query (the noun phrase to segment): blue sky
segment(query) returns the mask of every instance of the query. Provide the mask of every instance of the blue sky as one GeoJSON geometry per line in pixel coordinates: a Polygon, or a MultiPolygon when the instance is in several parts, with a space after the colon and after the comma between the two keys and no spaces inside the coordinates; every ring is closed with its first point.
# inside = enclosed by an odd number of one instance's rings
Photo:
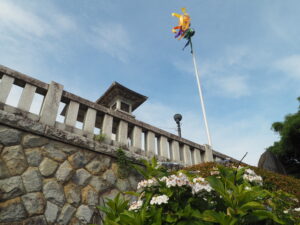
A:
{"type": "Polygon", "coordinates": [[[29,0],[0,0],[0,64],[4,65],[46,82],[53,80],[64,85],[65,89],[73,93],[94,101],[106,90],[113,81],[117,81],[130,88],[149,97],[148,101],[135,112],[136,118],[171,132],[175,132],[174,113],[181,113],[183,117],[182,132],[184,137],[202,144],[207,143],[193,68],[191,56],[188,50],[182,51],[184,41],[176,41],[170,29],[177,24],[176,18],[170,16],[172,12],[180,12],[181,7],[186,7],[192,19],[192,26],[196,31],[193,41],[202,82],[208,120],[214,149],[239,159],[248,151],[246,162],[256,166],[260,154],[278,138],[270,129],[272,123],[283,119],[286,114],[296,112],[298,104],[296,99],[300,94],[300,25],[300,2],[296,0],[226,0],[209,0],[163,1],[157,0],[147,1],[133,0],[129,1],[117,0],[69,0],[63,1],[29,0]]]}

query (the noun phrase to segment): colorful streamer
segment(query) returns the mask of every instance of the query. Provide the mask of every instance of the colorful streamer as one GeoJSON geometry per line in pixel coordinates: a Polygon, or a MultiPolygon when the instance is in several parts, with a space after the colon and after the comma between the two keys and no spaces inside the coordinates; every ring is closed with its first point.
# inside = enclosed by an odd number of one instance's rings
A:
{"type": "Polygon", "coordinates": [[[190,29],[191,21],[189,14],[186,13],[186,9],[184,8],[182,8],[182,10],[183,14],[173,13],[172,12],[172,16],[174,16],[178,18],[179,19],[179,23],[178,26],[174,27],[173,26],[172,32],[175,33],[176,33],[175,38],[179,38],[177,39],[180,40],[183,38],[187,39],[187,43],[185,45],[183,49],[184,49],[189,45],[191,45],[191,51],[193,51],[192,49],[192,45],[191,38],[195,33],[195,32],[191,27],[190,29]]]}
{"type": "Polygon", "coordinates": [[[173,13],[172,12],[172,16],[174,16],[178,18],[179,22],[178,26],[174,27],[173,26],[172,32],[175,33],[176,33],[175,38],[178,38],[178,40],[185,36],[186,31],[190,28],[190,18],[189,14],[186,13],[186,9],[184,8],[182,8],[182,10],[183,14],[173,13]]]}

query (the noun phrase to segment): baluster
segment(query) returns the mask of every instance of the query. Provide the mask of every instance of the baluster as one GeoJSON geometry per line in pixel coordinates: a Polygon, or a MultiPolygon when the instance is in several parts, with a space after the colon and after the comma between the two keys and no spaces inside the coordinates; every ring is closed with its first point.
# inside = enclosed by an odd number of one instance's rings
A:
{"type": "Polygon", "coordinates": [[[80,104],[76,102],[72,101],[70,101],[70,103],[68,105],[65,117],[65,119],[64,123],[69,126],[75,127],[77,119],[79,108],[79,106],[80,104]]]}
{"type": "Polygon", "coordinates": [[[198,164],[202,162],[201,155],[201,153],[199,149],[194,149],[193,153],[194,155],[195,164],[198,164]]]}
{"type": "Polygon", "coordinates": [[[132,143],[133,147],[140,149],[142,148],[142,129],[140,127],[134,126],[132,133],[132,143]]]}
{"type": "Polygon", "coordinates": [[[168,141],[166,137],[162,136],[160,136],[159,141],[159,143],[160,155],[164,157],[169,158],[168,147],[168,141]]]}
{"type": "Polygon", "coordinates": [[[117,134],[117,141],[124,145],[127,145],[128,131],[128,123],[124,121],[121,120],[118,125],[117,134]]]}
{"type": "Polygon", "coordinates": [[[205,162],[212,162],[214,161],[213,157],[213,153],[211,148],[210,146],[206,144],[205,146],[204,144],[205,148],[204,161],[205,162]]]}
{"type": "Polygon", "coordinates": [[[113,121],[113,117],[111,115],[105,114],[103,120],[102,126],[101,133],[105,135],[106,139],[110,141],[112,137],[112,131],[113,121]]]}
{"type": "Polygon", "coordinates": [[[155,134],[152,132],[151,131],[147,131],[146,136],[146,150],[149,154],[151,157],[151,155],[155,155],[155,134]]]}
{"type": "Polygon", "coordinates": [[[88,109],[85,115],[83,126],[83,131],[85,131],[89,133],[94,133],[95,124],[96,120],[96,116],[97,112],[95,109],[89,108],[88,109]]]}
{"type": "Polygon", "coordinates": [[[6,75],[3,75],[0,85],[0,102],[5,103],[6,103],[7,98],[11,90],[14,80],[15,79],[11,77],[6,75]]]}
{"type": "Polygon", "coordinates": [[[173,160],[178,161],[179,163],[180,159],[179,145],[178,141],[172,140],[171,143],[171,149],[173,157],[173,160]]]}
{"type": "Polygon", "coordinates": [[[36,87],[27,83],[26,84],[22,92],[21,96],[19,100],[17,108],[18,107],[20,109],[28,112],[29,111],[33,101],[34,96],[36,89],[36,87]]]}
{"type": "Polygon", "coordinates": [[[187,165],[192,165],[191,153],[190,148],[188,145],[184,144],[183,149],[184,163],[187,165]]]}
{"type": "Polygon", "coordinates": [[[58,111],[59,105],[61,98],[63,90],[63,85],[57,83],[52,81],[49,86],[47,93],[44,100],[40,114],[40,122],[41,122],[50,126],[54,126],[56,119],[58,111]]]}

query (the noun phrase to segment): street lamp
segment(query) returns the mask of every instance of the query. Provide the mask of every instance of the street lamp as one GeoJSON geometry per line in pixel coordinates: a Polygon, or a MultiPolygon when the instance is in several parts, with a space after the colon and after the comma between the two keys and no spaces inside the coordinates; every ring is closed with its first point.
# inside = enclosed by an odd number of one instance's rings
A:
{"type": "Polygon", "coordinates": [[[182,115],[180,114],[175,114],[174,117],[174,119],[177,125],[178,136],[181,137],[181,126],[180,122],[182,119],[182,115]]]}

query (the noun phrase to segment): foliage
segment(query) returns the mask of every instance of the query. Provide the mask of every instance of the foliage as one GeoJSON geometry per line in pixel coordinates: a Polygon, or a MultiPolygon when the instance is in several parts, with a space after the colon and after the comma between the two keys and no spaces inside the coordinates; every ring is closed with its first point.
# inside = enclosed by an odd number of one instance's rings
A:
{"type": "Polygon", "coordinates": [[[126,155],[123,149],[119,148],[118,150],[117,148],[117,157],[118,171],[118,175],[120,178],[124,178],[128,176],[129,172],[133,166],[130,160],[126,155]]]}
{"type": "MultiPolygon", "coordinates": [[[[276,191],[281,190],[293,195],[300,201],[300,180],[292,177],[279,174],[271,172],[266,170],[251,166],[247,166],[256,172],[255,173],[262,177],[264,182],[263,183],[263,188],[264,188],[270,191],[276,191]]],[[[203,163],[186,168],[187,170],[192,171],[197,171],[198,176],[206,177],[210,176],[213,170],[217,165],[217,163],[213,162],[206,162],[208,163],[203,163]]],[[[237,163],[232,165],[237,166],[237,163]]],[[[246,166],[248,165],[243,164],[241,165],[246,166]]],[[[298,207],[300,207],[300,203],[299,202],[298,207]]]]}
{"type": "Polygon", "coordinates": [[[106,136],[105,134],[97,134],[99,135],[94,135],[94,140],[95,140],[101,143],[102,142],[105,140],[106,136]]]}
{"type": "Polygon", "coordinates": [[[155,159],[147,163],[144,170],[138,169],[144,174],[146,179],[138,183],[136,195],[138,199],[125,207],[118,197],[105,207],[101,209],[108,214],[103,225],[158,225],[162,224],[183,225],[211,225],[215,224],[228,225],[275,224],[298,224],[297,217],[298,212],[294,210],[295,202],[294,197],[282,191],[271,192],[263,188],[262,183],[262,178],[249,168],[239,168],[218,166],[209,171],[214,175],[209,175],[205,179],[195,173],[191,173],[185,170],[179,171],[175,173],[170,173],[159,167],[155,159]],[[118,213],[110,213],[114,210],[118,210],[118,213]]]}
{"type": "MultiPolygon", "coordinates": [[[[278,156],[280,160],[284,165],[292,170],[292,174],[294,170],[299,173],[300,165],[300,110],[298,112],[286,116],[283,122],[276,122],[272,124],[272,128],[275,132],[279,134],[280,140],[276,142],[266,150],[269,150],[278,156]]],[[[300,96],[298,100],[300,104],[300,96]]]]}

